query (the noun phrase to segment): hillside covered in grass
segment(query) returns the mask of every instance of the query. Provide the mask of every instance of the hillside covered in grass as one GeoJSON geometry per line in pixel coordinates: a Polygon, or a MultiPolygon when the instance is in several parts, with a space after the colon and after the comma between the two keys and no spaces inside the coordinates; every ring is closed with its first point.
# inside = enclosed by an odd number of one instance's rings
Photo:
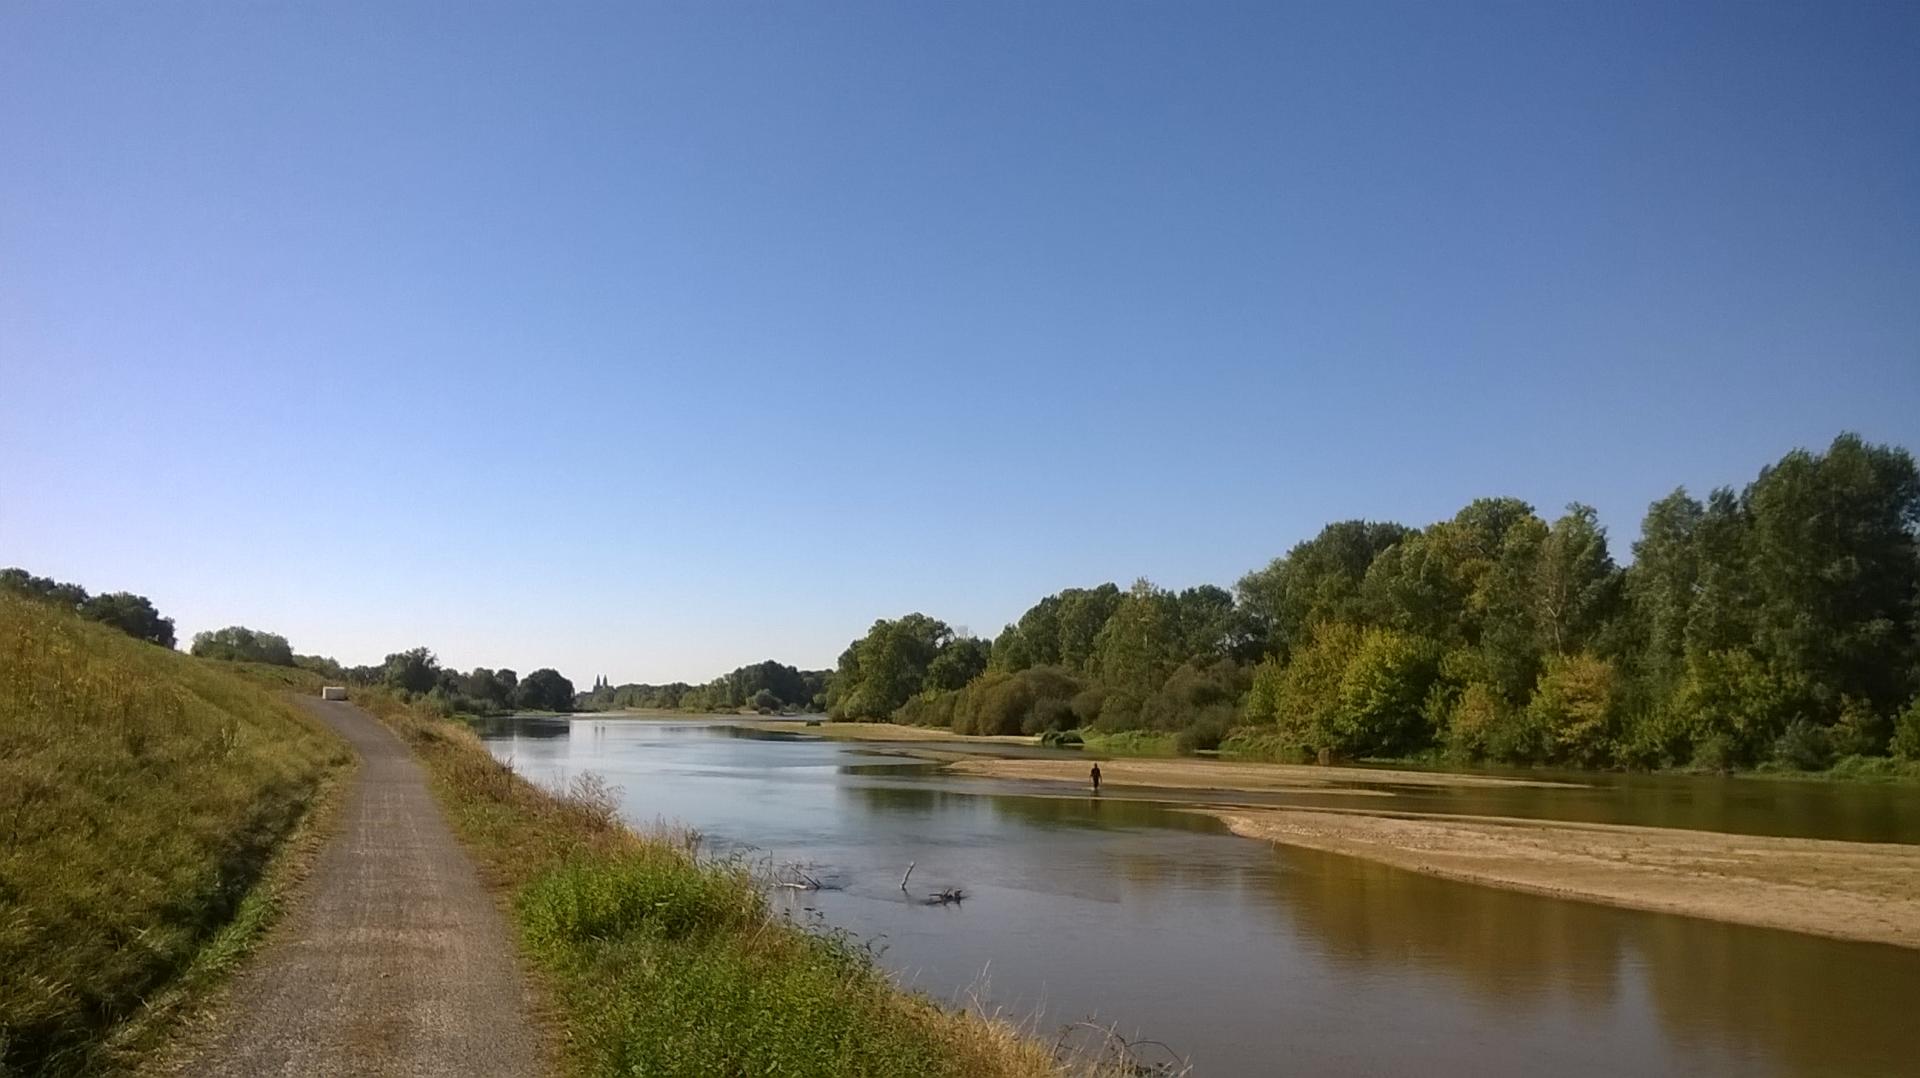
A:
{"type": "Polygon", "coordinates": [[[149,643],[51,604],[0,593],[0,1073],[66,1073],[85,1069],[103,1035],[189,965],[211,937],[229,921],[281,841],[306,810],[325,772],[348,758],[342,744],[293,705],[226,668],[149,643]]]}

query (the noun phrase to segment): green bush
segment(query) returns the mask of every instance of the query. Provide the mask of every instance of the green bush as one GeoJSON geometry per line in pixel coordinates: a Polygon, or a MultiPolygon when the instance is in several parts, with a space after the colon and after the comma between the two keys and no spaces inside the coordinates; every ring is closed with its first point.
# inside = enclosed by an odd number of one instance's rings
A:
{"type": "Polygon", "coordinates": [[[1839,716],[1828,732],[1833,755],[1840,757],[1881,755],[1886,751],[1892,727],[1868,702],[1850,696],[1842,699],[1839,716]]]}
{"type": "Polygon", "coordinates": [[[1507,757],[1515,763],[1554,762],[1586,767],[1604,767],[1616,757],[1617,729],[1615,674],[1610,663],[1590,656],[1578,655],[1550,659],[1526,708],[1527,739],[1538,744],[1529,755],[1507,757]]]}
{"type": "Polygon", "coordinates": [[[1920,696],[1916,696],[1901,713],[1896,723],[1890,747],[1894,756],[1904,761],[1920,761],[1920,696]]]}
{"type": "Polygon", "coordinates": [[[1226,719],[1215,717],[1202,719],[1175,734],[1174,741],[1175,751],[1183,755],[1190,755],[1198,751],[1210,751],[1219,749],[1227,734],[1228,728],[1226,719]]]}
{"type": "Polygon", "coordinates": [[[256,662],[281,666],[294,666],[295,659],[287,639],[280,635],[239,626],[231,626],[223,629],[198,633],[193,637],[190,653],[197,657],[235,661],[256,662]]]}
{"type": "Polygon", "coordinates": [[[1143,702],[1140,713],[1142,724],[1150,730],[1177,731],[1203,724],[1224,731],[1233,721],[1240,701],[1250,686],[1251,672],[1231,660],[1222,659],[1206,664],[1188,662],[1175,669],[1166,682],[1143,702]]]}
{"type": "Polygon", "coordinates": [[[953,726],[955,706],[959,697],[958,691],[927,691],[911,699],[896,712],[893,718],[896,723],[925,727],[949,728],[953,726]]]}
{"type": "Polygon", "coordinates": [[[1803,718],[1796,718],[1790,722],[1774,744],[1772,751],[1772,761],[1777,765],[1797,770],[1811,771],[1822,770],[1829,766],[1833,757],[1832,746],[1826,731],[1803,718]]]}
{"type": "Polygon", "coordinates": [[[1084,690],[1084,682],[1060,668],[1036,666],[1012,674],[990,670],[959,691],[954,704],[952,726],[957,733],[981,735],[1034,734],[1075,725],[1071,701],[1084,690]]]}
{"type": "Polygon", "coordinates": [[[1774,669],[1748,651],[1735,649],[1705,653],[1691,658],[1674,706],[1687,723],[1696,748],[1695,763],[1700,764],[1703,750],[1712,758],[1711,769],[1722,770],[1752,765],[1765,755],[1793,718],[1807,713],[1807,687],[1800,677],[1774,669]]]}
{"type": "Polygon", "coordinates": [[[621,859],[569,865],[530,885],[520,898],[522,922],[535,945],[618,939],[638,933],[662,939],[682,939],[696,933],[737,927],[763,915],[758,894],[742,875],[719,868],[698,866],[689,858],[648,852],[621,859]]]}
{"type": "Polygon", "coordinates": [[[1094,727],[1100,720],[1107,692],[1103,686],[1095,684],[1088,687],[1074,697],[1071,703],[1071,708],[1078,726],[1089,728],[1094,727]]]}

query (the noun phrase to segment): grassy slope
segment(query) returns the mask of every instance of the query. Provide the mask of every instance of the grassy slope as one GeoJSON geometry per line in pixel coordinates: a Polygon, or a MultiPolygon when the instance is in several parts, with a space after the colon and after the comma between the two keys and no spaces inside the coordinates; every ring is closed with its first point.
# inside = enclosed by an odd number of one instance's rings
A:
{"type": "Polygon", "coordinates": [[[547,981],[572,1072],[581,1074],[1028,1075],[1059,1072],[1049,1052],[998,1021],[947,1011],[896,987],[857,946],[800,929],[773,913],[744,870],[699,861],[667,839],[641,837],[619,823],[608,794],[589,785],[561,798],[540,790],[494,760],[467,729],[373,691],[354,695],[405,737],[428,767],[449,816],[490,877],[512,895],[524,950],[547,981]]]}
{"type": "Polygon", "coordinates": [[[200,959],[208,943],[225,940],[260,874],[303,813],[328,769],[348,758],[336,739],[273,694],[211,664],[141,642],[52,608],[0,594],[0,1071],[67,1073],[90,1068],[106,1034],[200,959]]]}

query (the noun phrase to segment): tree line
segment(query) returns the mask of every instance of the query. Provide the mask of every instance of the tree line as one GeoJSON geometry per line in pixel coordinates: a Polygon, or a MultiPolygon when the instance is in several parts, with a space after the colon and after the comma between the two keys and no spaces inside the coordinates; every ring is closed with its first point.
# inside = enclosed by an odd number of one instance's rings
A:
{"type": "Polygon", "coordinates": [[[579,696],[575,705],[582,710],[646,709],[688,712],[737,712],[748,708],[764,713],[825,710],[830,671],[805,671],[770,659],[762,662],[743,666],[699,686],[679,681],[662,685],[631,683],[615,686],[598,677],[592,690],[579,696]]]}
{"type": "Polygon", "coordinates": [[[1771,764],[1817,770],[1844,756],[1920,758],[1920,483],[1910,453],[1843,433],[1823,452],[1793,450],[1741,489],[1717,488],[1701,501],[1680,488],[1648,508],[1629,566],[1617,564],[1593,508],[1575,503],[1551,521],[1517,498],[1483,498],[1426,527],[1371,521],[1336,522],[1227,589],[1208,585],[1173,592],[1147,582],[1068,589],[1042,599],[988,643],[920,613],[879,621],[842,653],[825,699],[832,717],[946,726],[964,734],[1033,733],[1073,728],[1171,733],[1181,749],[1228,747],[1284,757],[1442,755],[1461,762],[1729,769],[1771,764]]]}
{"type": "MultiPolygon", "coordinates": [[[[487,715],[519,710],[572,711],[576,694],[571,682],[552,668],[537,669],[522,680],[513,670],[478,667],[466,674],[442,667],[431,649],[419,647],[388,655],[380,664],[347,667],[328,657],[296,654],[285,636],[240,625],[195,634],[188,649],[193,656],[222,661],[252,662],[310,670],[332,681],[363,686],[380,686],[429,700],[446,712],[487,715]]],[[[173,619],[160,616],[147,597],[125,592],[90,595],[85,587],[35,575],[17,567],[0,570],[0,590],[71,610],[85,618],[109,624],[137,638],[172,650],[176,643],[173,619]]]]}
{"type": "Polygon", "coordinates": [[[92,595],[83,586],[34,575],[18,567],[0,569],[0,590],[72,610],[84,618],[110,625],[133,637],[171,649],[176,643],[173,619],[161,616],[147,597],[127,592],[117,592],[92,595]]]}

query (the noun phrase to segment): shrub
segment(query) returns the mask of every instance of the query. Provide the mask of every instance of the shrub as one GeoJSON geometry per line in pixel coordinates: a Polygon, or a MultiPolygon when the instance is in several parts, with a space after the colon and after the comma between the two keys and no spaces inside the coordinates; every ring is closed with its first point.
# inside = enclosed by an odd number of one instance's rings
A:
{"type": "Polygon", "coordinates": [[[1075,725],[1071,702],[1085,687],[1079,679],[1057,667],[1036,666],[1012,674],[990,670],[958,692],[953,708],[952,727],[958,733],[984,735],[1034,733],[1075,725]]]}
{"type": "Polygon", "coordinates": [[[1832,748],[1826,731],[1804,718],[1796,718],[1790,722],[1772,747],[1772,758],[1775,763],[1793,769],[1811,771],[1826,769],[1832,759],[1832,748]]]}
{"type": "Polygon", "coordinates": [[[1206,718],[1177,733],[1174,739],[1174,750],[1183,755],[1189,755],[1197,751],[1209,751],[1218,749],[1226,737],[1228,728],[1227,722],[1221,718],[1206,718]]]}
{"type": "Polygon", "coordinates": [[[1107,692],[1102,685],[1091,685],[1075,696],[1071,702],[1071,709],[1075,717],[1077,725],[1083,727],[1093,727],[1100,719],[1107,692]]]}
{"type": "Polygon", "coordinates": [[[1890,746],[1893,754],[1899,759],[1909,761],[1920,761],[1920,696],[1916,696],[1901,713],[1896,723],[1890,746]]]}
{"type": "Polygon", "coordinates": [[[295,658],[286,638],[277,634],[249,629],[241,626],[232,626],[222,629],[197,633],[193,638],[190,651],[193,656],[224,660],[257,662],[283,666],[294,666],[295,658]]]}
{"type": "Polygon", "coordinates": [[[1749,651],[1735,649],[1702,654],[1689,659],[1687,672],[1674,705],[1686,724],[1696,745],[1695,762],[1701,763],[1701,749],[1712,741],[1710,768],[1721,769],[1750,765],[1769,749],[1791,720],[1804,710],[1807,694],[1804,680],[1772,669],[1749,651]]]}
{"type": "Polygon", "coordinates": [[[911,699],[896,712],[893,718],[896,723],[926,727],[949,728],[953,726],[955,706],[959,696],[958,692],[941,690],[925,692],[911,699]]]}
{"type": "Polygon", "coordinates": [[[1228,658],[1208,663],[1188,662],[1175,669],[1163,685],[1143,701],[1140,711],[1141,723],[1150,730],[1180,730],[1202,723],[1217,725],[1223,730],[1232,722],[1238,701],[1248,691],[1252,674],[1246,669],[1228,658]]]}
{"type": "Polygon", "coordinates": [[[1462,689],[1446,714],[1445,743],[1449,755],[1464,761],[1479,760],[1493,755],[1491,744],[1497,730],[1506,722],[1509,709],[1505,702],[1491,686],[1475,680],[1462,689]]]}
{"type": "Polygon", "coordinates": [[[1587,767],[1602,766],[1612,761],[1617,733],[1615,674],[1610,662],[1585,655],[1552,658],[1541,675],[1526,710],[1530,738],[1539,741],[1540,754],[1529,758],[1515,757],[1516,762],[1552,761],[1587,767]]]}
{"type": "Polygon", "coordinates": [[[1852,697],[1843,697],[1839,715],[1829,733],[1831,747],[1836,757],[1882,755],[1889,745],[1890,725],[1868,702],[1852,697]]]}

